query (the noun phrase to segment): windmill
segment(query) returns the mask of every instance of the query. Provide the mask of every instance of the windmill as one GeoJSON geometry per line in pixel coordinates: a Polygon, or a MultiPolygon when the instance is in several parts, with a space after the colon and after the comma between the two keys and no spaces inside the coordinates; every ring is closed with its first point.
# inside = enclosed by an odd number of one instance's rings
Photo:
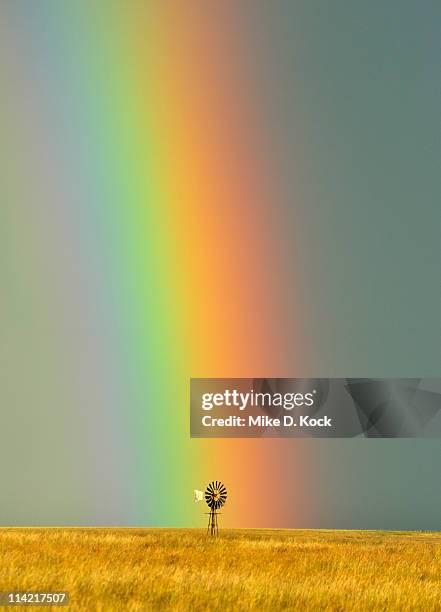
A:
{"type": "Polygon", "coordinates": [[[207,532],[212,536],[218,535],[218,521],[217,517],[219,513],[216,511],[225,504],[227,497],[227,491],[224,485],[219,481],[214,481],[207,485],[205,493],[205,500],[210,509],[207,532]]]}

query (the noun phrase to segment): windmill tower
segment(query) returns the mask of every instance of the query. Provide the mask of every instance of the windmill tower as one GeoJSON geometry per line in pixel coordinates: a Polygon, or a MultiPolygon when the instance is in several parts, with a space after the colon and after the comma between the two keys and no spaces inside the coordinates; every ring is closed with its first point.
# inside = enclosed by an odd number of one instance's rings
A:
{"type": "Polygon", "coordinates": [[[210,509],[207,533],[213,536],[218,535],[218,514],[217,510],[225,504],[227,497],[227,491],[224,485],[219,481],[212,481],[207,487],[205,493],[205,500],[210,509]]]}

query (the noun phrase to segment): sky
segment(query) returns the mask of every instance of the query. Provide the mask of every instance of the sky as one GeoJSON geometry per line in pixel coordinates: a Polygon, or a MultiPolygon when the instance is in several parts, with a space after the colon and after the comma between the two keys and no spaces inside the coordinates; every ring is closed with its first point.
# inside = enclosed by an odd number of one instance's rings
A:
{"type": "Polygon", "coordinates": [[[439,529],[441,447],[438,440],[195,440],[189,436],[189,377],[436,377],[440,375],[439,191],[440,3],[433,1],[346,1],[141,2],[68,2],[15,0],[0,3],[0,273],[0,368],[2,525],[89,525],[204,526],[206,516],[192,501],[192,490],[221,479],[230,491],[222,524],[240,526],[390,529],[439,529]]]}

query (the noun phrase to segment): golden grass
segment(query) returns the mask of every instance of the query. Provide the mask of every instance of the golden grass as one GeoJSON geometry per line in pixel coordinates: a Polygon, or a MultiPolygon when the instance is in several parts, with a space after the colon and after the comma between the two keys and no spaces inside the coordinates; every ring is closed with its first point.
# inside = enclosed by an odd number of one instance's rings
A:
{"type": "Polygon", "coordinates": [[[441,610],[441,534],[421,533],[297,530],[222,530],[218,538],[208,538],[202,530],[180,529],[31,529],[9,528],[0,530],[0,590],[66,590],[70,592],[71,604],[66,610],[211,610],[396,610],[441,610]]]}

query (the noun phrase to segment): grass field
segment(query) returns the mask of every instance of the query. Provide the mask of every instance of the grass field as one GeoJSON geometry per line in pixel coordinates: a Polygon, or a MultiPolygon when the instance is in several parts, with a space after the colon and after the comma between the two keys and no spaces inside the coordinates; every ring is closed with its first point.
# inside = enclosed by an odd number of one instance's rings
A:
{"type": "Polygon", "coordinates": [[[9,528],[0,530],[0,591],[13,590],[66,590],[70,592],[71,606],[62,609],[91,611],[96,610],[276,610],[287,609],[310,610],[441,610],[441,533],[421,533],[295,530],[222,530],[218,538],[211,539],[201,530],[179,529],[31,529],[9,528]]]}

